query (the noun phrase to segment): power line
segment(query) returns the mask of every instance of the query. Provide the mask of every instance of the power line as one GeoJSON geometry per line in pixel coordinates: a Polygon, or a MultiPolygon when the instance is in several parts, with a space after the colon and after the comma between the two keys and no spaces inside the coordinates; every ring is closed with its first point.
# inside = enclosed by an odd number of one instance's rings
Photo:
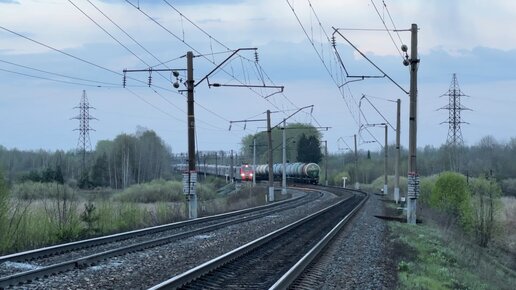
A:
{"type": "Polygon", "coordinates": [[[394,33],[395,31],[397,35],[401,45],[403,42],[399,33],[399,31],[396,26],[391,15],[387,6],[384,0],[382,0],[384,6],[391,21],[392,26],[394,27],[394,33]]]}
{"type": "MultiPolygon", "coordinates": [[[[146,13],[141,9],[130,2],[126,0],[127,3],[136,8],[144,15],[167,32],[186,45],[198,54],[195,56],[201,56],[213,64],[215,62],[211,60],[204,54],[202,54],[192,46],[185,41],[184,38],[185,37],[181,38],[171,31],[164,26],[155,19],[146,13]]],[[[213,40],[223,47],[227,49],[229,52],[234,51],[215,38],[180,12],[178,9],[171,5],[168,1],[164,1],[167,5],[171,7],[174,11],[180,15],[181,19],[185,19],[195,27],[203,33],[210,38],[210,46],[212,50],[211,40],[213,40]]],[[[251,60],[240,55],[238,55],[241,60],[242,67],[242,71],[244,75],[244,80],[243,82],[236,78],[236,76],[232,73],[227,72],[225,69],[220,69],[225,73],[238,82],[244,86],[246,82],[250,82],[250,78],[245,74],[245,69],[243,66],[243,59],[249,62],[253,62],[251,60]]],[[[276,108],[281,109],[275,104],[274,104],[262,94],[258,93],[254,88],[247,87],[256,94],[260,96],[276,108]]],[[[283,94],[286,99],[292,104],[293,104],[287,97],[283,94]]],[[[211,55],[214,55],[213,51],[211,55]]],[[[183,29],[183,34],[184,32],[184,26],[183,29]]],[[[218,117],[221,118],[220,114],[218,117]]],[[[271,82],[270,78],[268,78],[271,82]]]]}
{"type": "MultiPolygon", "coordinates": [[[[230,48],[214,37],[194,22],[182,13],[168,1],[167,0],[163,0],[168,6],[181,16],[181,19],[185,19],[196,28],[209,37],[210,41],[210,49],[211,47],[211,40],[213,40],[218,44],[225,48],[225,49],[229,51],[233,51],[230,48]]],[[[258,58],[256,53],[255,56],[255,62],[243,56],[237,55],[242,59],[246,60],[250,63],[253,62],[257,69],[257,74],[264,84],[263,73],[269,81],[274,85],[274,83],[265,71],[262,66],[258,62],[258,58]]],[[[283,92],[280,92],[285,99],[292,105],[297,108],[300,108],[292,102],[283,92]]],[[[278,109],[277,105],[272,104],[278,109]]],[[[213,49],[211,55],[214,55],[213,49]]],[[[267,99],[267,98],[268,97],[261,97],[267,99]]],[[[317,124],[319,122],[316,120],[317,124]]]]}
{"type": "MultiPolygon", "coordinates": [[[[348,110],[358,127],[360,125],[356,115],[358,115],[352,108],[350,102],[349,103],[345,92],[341,85],[346,78],[345,78],[341,70],[346,70],[344,66],[336,66],[340,69],[336,71],[341,73],[340,74],[342,82],[338,79],[339,77],[334,75],[333,71],[328,65],[325,60],[321,52],[317,49],[313,40],[308,33],[294,7],[289,0],[285,0],[291,9],[297,21],[311,45],[315,51],[319,59],[335,84],[339,90],[348,110]]],[[[310,1],[308,1],[311,11],[315,15],[319,25],[326,36],[327,40],[331,45],[332,42],[322,26],[322,24],[310,1]]],[[[351,100],[357,105],[356,101],[349,87],[347,87],[349,94],[351,100]]],[[[339,57],[337,54],[333,57],[339,57]]]]}
{"type": "MultiPolygon", "coordinates": [[[[383,24],[392,42],[399,53],[402,59],[404,59],[404,56],[400,49],[400,47],[395,43],[394,39],[391,34],[386,24],[384,19],[380,14],[379,10],[378,10],[374,0],[371,0],[371,4],[372,3],[374,8],[383,24]]],[[[386,7],[385,2],[382,3],[384,3],[384,7],[386,7]]],[[[392,22],[392,17],[391,20],[392,22]]],[[[390,14],[389,15],[390,17],[390,14]]]]}
{"type": "MultiPolygon", "coordinates": [[[[63,83],[67,84],[84,86],[93,87],[107,87],[109,86],[96,85],[92,84],[75,82],[62,80],[55,79],[39,76],[32,75],[24,73],[9,70],[0,68],[0,71],[2,71],[10,73],[29,77],[34,78],[50,81],[63,83]]],[[[122,87],[119,85],[117,86],[112,86],[113,88],[116,87],[122,87]]]]}
{"type": "MultiPolygon", "coordinates": [[[[36,40],[24,35],[11,30],[0,25],[0,29],[32,42],[49,49],[51,50],[62,54],[79,61],[95,67],[108,72],[112,73],[121,77],[123,77],[123,74],[113,70],[94,63],[90,61],[76,56],[59,49],[53,47],[36,40]]],[[[155,86],[155,87],[168,91],[173,91],[170,89],[164,88],[159,86],[155,86]]],[[[133,78],[131,78],[131,79],[141,83],[146,84],[146,82],[133,78]]]]}
{"type": "Polygon", "coordinates": [[[108,16],[99,8],[95,5],[89,0],[87,0],[88,2],[107,19],[121,31],[135,43],[146,52],[150,55],[158,62],[159,62],[159,65],[165,65],[166,62],[162,62],[151,52],[142,45],[134,38],[121,27],[108,16]]]}
{"type": "MultiPolygon", "coordinates": [[[[11,65],[20,67],[44,73],[62,77],[76,80],[89,82],[107,85],[115,87],[120,87],[120,85],[115,83],[111,83],[100,81],[92,80],[81,78],[66,75],[43,70],[32,67],[19,64],[3,60],[0,60],[0,62],[6,63],[11,65]]],[[[50,79],[48,80],[57,81],[61,81],[59,80],[50,79]]],[[[30,76],[33,77],[37,77],[35,76],[30,76]]],[[[29,76],[31,75],[26,75],[29,76]]]]}

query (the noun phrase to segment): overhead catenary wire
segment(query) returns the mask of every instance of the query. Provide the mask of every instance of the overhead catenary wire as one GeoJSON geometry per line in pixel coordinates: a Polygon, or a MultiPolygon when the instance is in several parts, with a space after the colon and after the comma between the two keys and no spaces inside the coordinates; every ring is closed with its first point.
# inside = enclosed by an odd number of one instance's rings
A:
{"type": "MultiPolygon", "coordinates": [[[[22,38],[54,51],[79,61],[119,76],[123,76],[123,74],[102,66],[85,59],[76,56],[41,42],[26,36],[4,27],[0,25],[0,29],[1,29],[22,38]]],[[[3,69],[0,70],[11,73],[44,80],[65,83],[73,85],[87,86],[92,87],[102,87],[106,88],[106,85],[102,86],[90,84],[67,81],[54,79],[26,74],[3,69]]],[[[167,115],[172,116],[168,113],[164,111],[160,108],[145,100],[140,96],[131,90],[130,92],[149,105],[155,109],[167,115]]],[[[174,93],[178,92],[157,85],[153,85],[154,88],[159,88],[159,89],[174,93]]],[[[137,78],[127,77],[139,83],[146,84],[146,82],[136,79],[137,78]]],[[[120,85],[115,85],[114,87],[123,87],[120,85]]],[[[217,127],[217,129],[224,130],[221,128],[217,127]]],[[[204,123],[209,124],[208,121],[204,123]]],[[[202,122],[201,120],[198,121],[202,122]]]]}
{"type": "MultiPolygon", "coordinates": [[[[357,126],[359,126],[358,115],[355,110],[353,110],[352,105],[348,100],[347,95],[341,85],[345,79],[344,74],[341,66],[337,66],[338,70],[336,71],[340,72],[340,77],[335,75],[332,69],[328,65],[325,60],[321,52],[318,51],[313,40],[308,33],[294,7],[290,1],[286,0],[286,1],[295,17],[297,21],[311,45],[315,51],[319,59],[335,84],[339,90],[348,110],[349,111],[357,126]]],[[[314,9],[314,8],[310,1],[309,4],[311,11],[315,15],[319,25],[323,29],[321,29],[325,34],[328,42],[331,46],[331,40],[329,36],[322,27],[322,24],[314,9]]],[[[347,89],[351,100],[354,104],[356,109],[358,106],[357,102],[352,93],[349,87],[347,89]]]]}
{"type": "MultiPolygon", "coordinates": [[[[110,33],[108,31],[81,9],[70,0],[69,2],[103,31],[111,37],[115,41],[123,47],[134,56],[147,66],[150,67],[148,63],[140,57],[110,33]]],[[[164,64],[158,58],[136,40],[110,18],[96,6],[88,0],[89,3],[96,9],[114,25],[138,45],[145,51],[161,64],[164,64]]],[[[160,94],[154,89],[152,89],[155,93],[168,103],[177,109],[183,112],[185,112],[160,94]]],[[[203,122],[208,125],[217,129],[222,129],[207,122],[205,122],[199,119],[198,121],[203,122]]],[[[219,117],[219,115],[210,110],[206,109],[209,112],[219,117]]],[[[146,101],[144,101],[148,104],[157,109],[159,108],[146,101]]],[[[168,81],[168,78],[164,77],[158,70],[158,72],[164,79],[168,81]]],[[[178,94],[182,96],[179,92],[178,94]]],[[[162,111],[161,109],[158,110],[162,111]]]]}
{"type": "MultiPolygon", "coordinates": [[[[406,58],[404,56],[400,49],[400,46],[402,45],[397,45],[388,28],[385,22],[385,21],[384,17],[381,16],[379,11],[374,1],[375,0],[371,0],[371,2],[376,12],[384,26],[386,31],[388,34],[392,42],[403,60],[406,58]]],[[[385,7],[386,7],[385,2],[383,2],[384,6],[385,7]]],[[[389,15],[390,17],[390,14],[389,15]]],[[[392,21],[392,18],[391,19],[392,21]]],[[[398,35],[399,37],[399,34],[398,35]]],[[[401,38],[400,39],[401,41],[401,38]]]]}
{"type": "MultiPolygon", "coordinates": [[[[74,59],[92,66],[104,71],[114,74],[120,77],[123,77],[123,74],[119,72],[105,67],[88,60],[84,59],[51,46],[17,32],[16,32],[5,27],[0,25],[0,29],[22,38],[59,53],[74,59]]],[[[173,90],[166,88],[154,85],[154,87],[161,89],[166,91],[173,92],[173,90]]],[[[127,77],[135,81],[144,84],[148,83],[135,78],[127,77]]]]}
{"type": "MultiPolygon", "coordinates": [[[[147,66],[150,67],[150,65],[144,60],[135,53],[129,48],[125,45],[106,29],[91,17],[83,10],[79,7],[72,1],[68,0],[69,4],[70,3],[86,17],[92,22],[100,29],[104,32],[111,38],[125,49],[143,63],[147,66]]],[[[114,22],[108,17],[99,9],[88,0],[88,2],[92,5],[103,15],[114,24],[114,22]]],[[[125,32],[122,28],[115,24],[116,27],[118,28],[123,32],[130,38],[138,44],[140,44],[136,41],[125,32]]],[[[168,79],[162,74],[158,72],[159,75],[162,76],[165,80],[169,80],[168,79]]],[[[149,51],[145,49],[145,51],[146,51],[153,56],[153,54],[149,52],[149,51]]],[[[150,84],[150,76],[149,78],[149,86],[150,84]]],[[[140,47],[142,47],[141,44],[140,47]]]]}
{"type": "MultiPolygon", "coordinates": [[[[50,81],[68,84],[75,85],[93,87],[108,87],[110,86],[103,85],[98,85],[86,83],[82,83],[70,81],[61,80],[55,79],[39,76],[32,75],[24,73],[14,71],[0,68],[0,71],[8,72],[8,73],[20,75],[28,77],[40,79],[50,81]]],[[[118,87],[122,87],[119,85],[117,86],[111,86],[111,87],[115,88],[118,87]]]]}
{"type": "MultiPolygon", "coordinates": [[[[165,3],[183,18],[204,34],[210,39],[210,49],[213,51],[211,41],[213,40],[224,48],[229,51],[234,51],[231,49],[216,38],[210,34],[205,30],[190,19],[180,11],[167,0],[163,0],[165,3]]],[[[260,64],[259,64],[257,60],[254,61],[240,55],[239,56],[240,58],[254,64],[260,68],[256,70],[260,80],[264,83],[263,75],[274,85],[276,85],[271,79],[260,64]]],[[[279,92],[293,107],[299,108],[299,106],[295,105],[283,92],[279,92]]],[[[277,105],[272,104],[269,100],[267,100],[278,109],[277,105]]],[[[319,122],[314,118],[317,124],[319,122]]],[[[265,96],[264,99],[268,99],[265,96]]]]}
{"type": "MultiPolygon", "coordinates": [[[[6,63],[15,66],[20,67],[31,70],[61,77],[70,79],[100,84],[96,86],[102,85],[106,85],[116,87],[121,87],[119,84],[106,82],[95,80],[86,79],[62,74],[48,71],[28,66],[15,63],[9,61],[3,60],[0,59],[0,62],[6,63]]],[[[54,81],[59,81],[57,80],[51,80],[54,81]]]]}

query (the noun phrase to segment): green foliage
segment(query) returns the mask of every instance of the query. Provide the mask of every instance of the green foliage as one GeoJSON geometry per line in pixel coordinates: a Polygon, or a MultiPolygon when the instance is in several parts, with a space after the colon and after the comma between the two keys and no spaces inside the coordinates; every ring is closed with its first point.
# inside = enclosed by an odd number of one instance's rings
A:
{"type": "Polygon", "coordinates": [[[184,200],[182,183],[176,181],[154,180],[148,183],[134,185],[117,194],[112,198],[116,201],[125,202],[147,203],[162,202],[175,202],[184,200]]]}
{"type": "Polygon", "coordinates": [[[342,186],[343,182],[343,177],[347,177],[346,181],[346,185],[347,187],[351,185],[351,182],[349,173],[346,171],[343,171],[339,172],[335,175],[332,178],[333,182],[333,186],[334,185],[342,186]]]}
{"type": "Polygon", "coordinates": [[[322,155],[320,143],[318,137],[312,136],[306,137],[306,135],[302,134],[298,142],[297,149],[298,153],[297,154],[297,161],[302,162],[309,163],[313,162],[314,163],[319,163],[322,159],[322,155]]]}
{"type": "MultiPolygon", "coordinates": [[[[303,133],[306,138],[313,136],[319,141],[321,137],[321,133],[316,128],[311,125],[299,123],[292,123],[287,125],[286,130],[286,137],[287,141],[286,146],[286,155],[288,162],[302,162],[297,159],[298,153],[298,144],[303,133]]],[[[256,150],[257,164],[263,164],[267,163],[268,158],[268,141],[267,132],[263,131],[256,134],[245,136],[242,140],[242,148],[241,146],[242,155],[247,157],[249,161],[252,160],[253,152],[253,140],[256,140],[256,150]]],[[[271,132],[273,143],[273,160],[282,160],[282,130],[276,127],[271,132]]]]}
{"type": "Polygon", "coordinates": [[[470,189],[473,194],[472,199],[472,213],[473,227],[477,243],[482,247],[487,247],[488,243],[492,240],[493,236],[498,225],[496,218],[500,209],[500,202],[501,190],[499,185],[495,181],[482,178],[475,178],[470,184],[470,189]]]}
{"type": "Polygon", "coordinates": [[[79,236],[81,231],[79,218],[77,215],[78,203],[78,199],[75,191],[66,185],[62,185],[58,183],[53,183],[51,184],[47,184],[52,193],[52,196],[47,196],[47,198],[42,200],[47,217],[51,223],[52,227],[52,231],[55,235],[58,241],[63,242],[74,240],[79,236]]]}
{"type": "Polygon", "coordinates": [[[431,175],[433,176],[426,177],[422,177],[420,180],[420,192],[419,201],[424,204],[428,205],[430,204],[430,200],[432,193],[434,187],[438,177],[437,175],[431,175]]]}
{"type": "Polygon", "coordinates": [[[196,192],[198,196],[199,200],[211,200],[217,198],[217,192],[215,188],[212,184],[208,183],[197,183],[196,188],[196,192]]]}
{"type": "Polygon", "coordinates": [[[73,192],[72,188],[67,185],[63,185],[55,182],[51,183],[46,183],[27,181],[22,183],[16,184],[12,187],[12,196],[22,200],[33,200],[54,199],[65,198],[69,200],[74,200],[78,198],[73,192]]]}
{"type": "Polygon", "coordinates": [[[22,175],[20,179],[22,182],[29,181],[47,183],[58,182],[56,183],[64,184],[64,179],[63,174],[61,168],[61,166],[57,165],[55,170],[51,167],[47,167],[39,173],[39,172],[35,170],[31,170],[28,174],[22,175]]]}
{"type": "Polygon", "coordinates": [[[34,170],[31,170],[28,174],[22,175],[20,179],[21,182],[30,181],[37,182],[41,182],[42,179],[41,176],[38,171],[34,170]]]}
{"type": "Polygon", "coordinates": [[[9,198],[9,192],[7,188],[5,180],[1,168],[0,169],[0,233],[2,233],[0,236],[0,254],[5,247],[6,242],[7,238],[4,233],[7,233],[8,221],[9,198]]]}
{"type": "Polygon", "coordinates": [[[94,165],[92,166],[91,173],[91,182],[93,187],[105,187],[110,185],[109,182],[109,168],[108,157],[106,152],[101,153],[95,159],[94,165]]]}
{"type": "Polygon", "coordinates": [[[448,214],[449,216],[460,220],[463,227],[467,230],[471,227],[471,198],[468,186],[466,181],[466,177],[458,173],[452,172],[443,172],[437,179],[431,193],[429,200],[430,207],[431,206],[438,209],[448,214]]]}
{"type": "Polygon", "coordinates": [[[77,184],[77,186],[81,189],[92,189],[94,185],[90,179],[89,173],[85,171],[85,172],[82,173],[77,184]]]}
{"type": "Polygon", "coordinates": [[[492,256],[476,252],[480,249],[474,245],[466,244],[459,238],[450,237],[450,232],[437,228],[430,222],[416,226],[403,223],[393,222],[389,224],[391,241],[401,250],[397,253],[401,255],[398,265],[398,281],[397,289],[510,289],[516,283],[516,279],[502,270],[502,263],[493,263],[492,256]]]}
{"type": "Polygon", "coordinates": [[[84,223],[86,224],[86,228],[83,229],[83,231],[82,235],[85,236],[92,236],[98,233],[99,230],[98,225],[99,215],[97,211],[94,203],[90,201],[90,202],[84,204],[84,209],[82,213],[80,215],[80,220],[84,223]]]}
{"type": "Polygon", "coordinates": [[[454,214],[459,214],[459,209],[464,202],[469,202],[469,194],[468,187],[465,176],[454,172],[444,172],[437,178],[430,197],[430,205],[443,211],[454,214]]]}

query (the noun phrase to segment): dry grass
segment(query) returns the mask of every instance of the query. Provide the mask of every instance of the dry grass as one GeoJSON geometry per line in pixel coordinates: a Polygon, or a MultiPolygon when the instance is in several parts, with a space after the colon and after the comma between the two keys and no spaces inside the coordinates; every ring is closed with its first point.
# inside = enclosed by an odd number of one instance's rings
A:
{"type": "Polygon", "coordinates": [[[501,239],[500,241],[503,247],[505,247],[511,252],[516,254],[516,198],[511,196],[506,196],[501,198],[502,208],[500,216],[501,222],[501,239]]]}

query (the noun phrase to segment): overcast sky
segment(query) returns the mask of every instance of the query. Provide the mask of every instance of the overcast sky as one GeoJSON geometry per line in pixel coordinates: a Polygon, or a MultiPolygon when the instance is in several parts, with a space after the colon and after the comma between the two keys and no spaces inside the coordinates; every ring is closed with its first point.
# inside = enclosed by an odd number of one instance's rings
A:
{"type": "MultiPolygon", "coordinates": [[[[473,111],[462,111],[462,133],[466,145],[474,145],[484,136],[491,135],[503,143],[516,136],[514,109],[516,105],[516,38],[511,30],[516,26],[516,0],[452,0],[377,0],[373,2],[364,0],[311,0],[312,11],[307,0],[274,0],[130,1],[0,0],[0,146],[25,150],[70,150],[77,147],[79,121],[71,119],[79,114],[78,107],[84,89],[92,107],[90,114],[99,120],[90,121],[92,147],[100,140],[113,139],[120,133],[134,134],[138,127],[153,129],[177,153],[187,151],[186,98],[171,83],[177,80],[168,72],[153,72],[151,88],[147,85],[149,73],[127,73],[126,88],[122,87],[122,69],[172,68],[186,69],[186,51],[194,51],[194,76],[197,83],[229,55],[228,49],[258,47],[258,66],[253,51],[243,51],[209,76],[209,82],[230,85],[210,89],[206,80],[196,86],[195,95],[196,136],[198,150],[239,150],[242,137],[264,130],[265,122],[235,124],[228,130],[230,120],[263,119],[267,109],[277,112],[272,115],[272,124],[276,125],[299,108],[314,104],[314,110],[302,110],[287,121],[308,123],[332,129],[322,132],[331,153],[348,146],[338,140],[341,136],[350,146],[360,124],[385,122],[372,105],[362,99],[361,106],[365,116],[359,116],[358,103],[364,94],[389,122],[395,124],[395,103],[388,100],[402,99],[402,145],[408,148],[408,97],[403,90],[409,91],[409,70],[403,64],[398,48],[402,42],[410,47],[410,32],[361,31],[341,30],[342,34],[396,82],[391,82],[385,78],[351,82],[340,90],[342,71],[326,38],[334,33],[332,27],[343,28],[382,29],[384,20],[388,28],[408,29],[413,22],[419,25],[418,53],[421,60],[418,73],[418,147],[429,145],[437,147],[446,142],[448,126],[440,123],[448,120],[448,111],[438,109],[448,104],[448,97],[439,97],[448,91],[454,72],[463,92],[470,97],[462,97],[462,104],[473,111]],[[231,85],[264,85],[285,86],[283,94],[274,89],[235,87],[231,85]]],[[[381,74],[346,43],[342,37],[336,36],[336,47],[350,75],[377,75],[381,74]]],[[[376,139],[383,143],[383,129],[370,127],[372,135],[363,131],[361,143],[376,139]]],[[[379,150],[379,144],[365,143],[359,148],[379,150]]],[[[389,143],[394,143],[394,131],[390,130],[389,143]]],[[[185,72],[180,70],[180,77],[184,82],[185,72]]]]}

